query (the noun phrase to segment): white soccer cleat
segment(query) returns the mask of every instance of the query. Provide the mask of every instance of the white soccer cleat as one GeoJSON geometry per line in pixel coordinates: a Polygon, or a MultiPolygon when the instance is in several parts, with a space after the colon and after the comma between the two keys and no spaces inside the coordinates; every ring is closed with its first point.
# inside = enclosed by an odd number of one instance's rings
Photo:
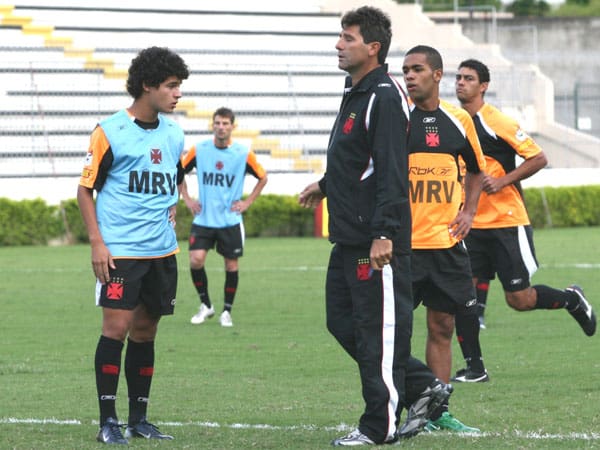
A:
{"type": "Polygon", "coordinates": [[[199,310],[198,313],[194,315],[191,319],[191,323],[194,324],[199,324],[203,323],[207,319],[209,319],[214,316],[215,312],[213,307],[208,307],[203,303],[202,302],[199,310]]]}
{"type": "Polygon", "coordinates": [[[232,327],[233,325],[232,319],[230,313],[227,311],[223,311],[221,315],[219,320],[222,327],[232,327]]]}

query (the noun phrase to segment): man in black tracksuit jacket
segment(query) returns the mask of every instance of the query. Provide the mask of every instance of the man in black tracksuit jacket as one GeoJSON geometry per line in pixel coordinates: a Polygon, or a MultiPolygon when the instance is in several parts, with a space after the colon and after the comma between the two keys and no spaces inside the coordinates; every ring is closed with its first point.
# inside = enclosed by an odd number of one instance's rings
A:
{"type": "Polygon", "coordinates": [[[388,75],[385,61],[391,38],[389,18],[377,8],[364,7],[348,13],[342,18],[342,31],[337,44],[339,67],[348,72],[344,96],[330,137],[327,156],[327,171],[321,180],[306,187],[299,197],[300,204],[307,207],[314,206],[326,195],[329,217],[329,239],[334,244],[329,261],[326,285],[326,309],[328,330],[358,364],[365,407],[357,429],[348,435],[333,441],[333,445],[348,446],[388,443],[397,439],[398,413],[406,403],[405,386],[416,395],[409,394],[409,405],[435,378],[426,366],[410,357],[413,306],[410,269],[411,237],[411,216],[408,195],[408,155],[407,151],[408,109],[406,97],[397,82],[388,75]],[[410,358],[414,370],[413,377],[406,378],[406,369],[410,358]]]}
{"type": "Polygon", "coordinates": [[[391,439],[395,432],[396,410],[404,401],[405,370],[410,351],[413,306],[410,279],[410,236],[411,224],[407,185],[406,135],[408,122],[402,108],[403,100],[396,84],[387,74],[387,66],[383,65],[370,72],[345,94],[330,140],[326,173],[319,183],[320,190],[327,196],[329,219],[329,239],[334,245],[329,262],[326,286],[327,328],[342,346],[358,363],[366,406],[357,428],[376,443],[391,439]],[[372,261],[378,257],[371,254],[371,248],[381,243],[377,241],[391,241],[391,253],[382,255],[380,261],[372,261]]]}

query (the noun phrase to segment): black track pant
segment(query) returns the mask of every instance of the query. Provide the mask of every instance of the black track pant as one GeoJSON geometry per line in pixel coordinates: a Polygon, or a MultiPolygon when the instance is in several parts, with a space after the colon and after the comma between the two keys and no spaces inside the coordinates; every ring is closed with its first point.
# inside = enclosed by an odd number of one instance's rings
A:
{"type": "Polygon", "coordinates": [[[405,404],[405,371],[410,352],[413,302],[411,289],[410,256],[395,256],[390,264],[381,271],[370,270],[369,249],[336,244],[332,250],[329,263],[326,285],[326,309],[328,329],[341,345],[358,364],[365,404],[365,410],[359,421],[359,429],[376,443],[382,443],[394,435],[397,423],[396,412],[405,404]]]}

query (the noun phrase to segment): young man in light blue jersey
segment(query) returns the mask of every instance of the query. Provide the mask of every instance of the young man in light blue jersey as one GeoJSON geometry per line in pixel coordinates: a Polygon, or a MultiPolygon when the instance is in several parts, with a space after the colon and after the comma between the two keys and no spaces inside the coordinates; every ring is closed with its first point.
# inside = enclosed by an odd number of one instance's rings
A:
{"type": "Polygon", "coordinates": [[[196,167],[199,191],[197,200],[190,198],[185,181],[181,184],[181,194],[187,206],[194,215],[189,244],[191,278],[200,298],[200,309],[191,319],[191,324],[200,324],[214,316],[215,312],[209,296],[205,262],[208,251],[216,246],[216,251],[223,256],[225,264],[224,309],[220,316],[220,323],[224,328],[233,326],[231,312],[238,284],[239,258],[243,255],[244,235],[242,215],[252,204],[260,194],[267,182],[267,173],[257,160],[253,151],[239,142],[232,141],[231,136],[234,128],[235,116],[230,108],[218,108],[213,115],[213,139],[203,141],[192,147],[182,160],[183,169],[186,174],[196,167]],[[252,191],[246,198],[242,199],[244,180],[246,173],[252,174],[258,180],[252,191]]]}
{"type": "Polygon", "coordinates": [[[174,439],[146,420],[146,413],[154,367],[154,342],[160,317],[174,313],[177,282],[177,265],[175,254],[179,251],[174,228],[175,205],[178,199],[178,186],[184,177],[180,161],[184,146],[184,131],[173,121],[162,114],[172,112],[181,96],[180,83],[190,75],[187,66],[179,56],[166,48],[151,47],[141,51],[131,63],[126,88],[134,100],[131,105],[100,122],[91,135],[90,145],[78,187],[77,198],[91,246],[92,267],[96,278],[96,304],[103,308],[102,333],[95,352],[95,372],[100,414],[100,428],[96,440],[106,444],[128,444],[127,438],[174,439]],[[124,367],[129,399],[129,415],[124,437],[118,420],[115,405],[125,339],[127,340],[124,367]],[[97,193],[95,204],[93,196],[94,189],[97,193]]]}

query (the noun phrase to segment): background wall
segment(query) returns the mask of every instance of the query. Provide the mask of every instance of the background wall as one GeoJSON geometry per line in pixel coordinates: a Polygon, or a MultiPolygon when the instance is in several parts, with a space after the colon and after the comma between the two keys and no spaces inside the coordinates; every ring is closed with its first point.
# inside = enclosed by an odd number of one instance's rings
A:
{"type": "MultiPolygon", "coordinates": [[[[497,19],[495,35],[503,55],[516,63],[537,64],[543,73],[554,81],[555,97],[555,118],[557,122],[570,126],[577,126],[576,110],[580,118],[590,118],[592,128],[580,130],[600,138],[600,80],[597,76],[600,72],[600,17],[568,18],[501,18],[497,19]]],[[[491,15],[487,14],[484,18],[466,18],[458,19],[464,34],[476,42],[491,42],[494,36],[491,15]]],[[[437,22],[441,23],[453,21],[449,18],[431,17],[437,22]]]]}

